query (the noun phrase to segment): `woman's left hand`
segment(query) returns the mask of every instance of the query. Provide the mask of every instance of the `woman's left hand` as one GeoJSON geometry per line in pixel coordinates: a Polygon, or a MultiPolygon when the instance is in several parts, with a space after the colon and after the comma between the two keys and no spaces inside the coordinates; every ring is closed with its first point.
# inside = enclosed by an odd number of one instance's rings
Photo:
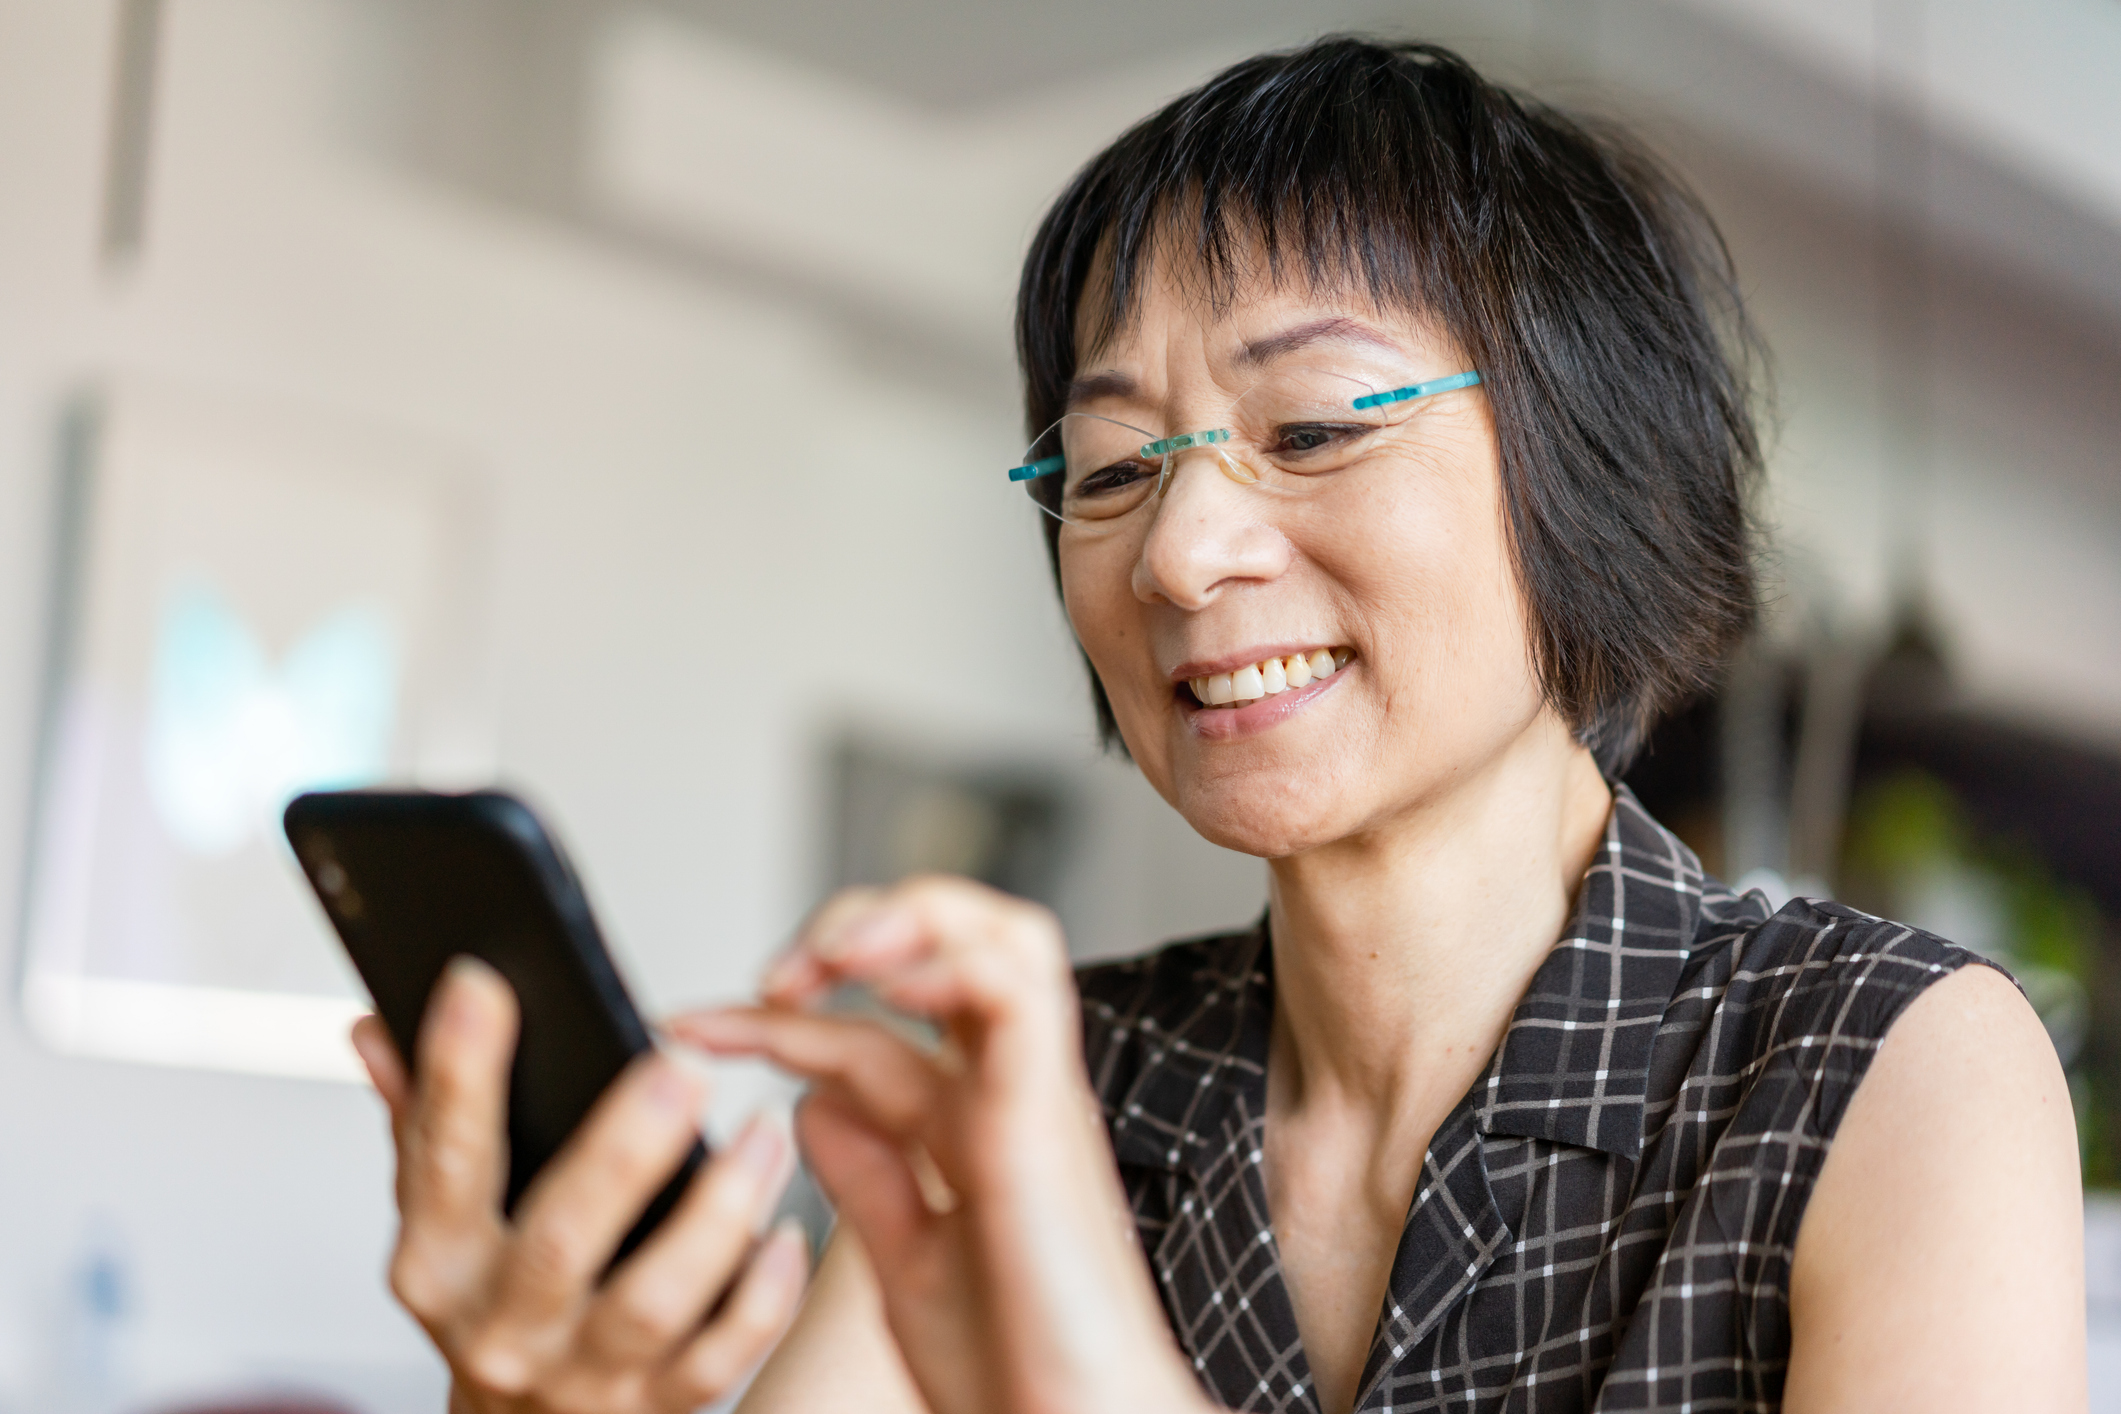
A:
{"type": "Polygon", "coordinates": [[[936,1414],[1014,1411],[1202,1410],[1208,1405],[1170,1336],[1136,1240],[1101,1117],[1083,1067],[1074,987],[1058,924],[1047,911],[962,879],[923,876],[886,890],[850,889],[827,903],[764,981],[764,1006],[695,1013],[668,1023],[671,1035],[722,1055],[757,1054],[814,1082],[796,1123],[815,1176],[860,1239],[877,1274],[888,1322],[917,1384],[936,1414]],[[841,983],[865,983],[886,1006],[936,1022],[942,1042],[931,1050],[872,1020],[822,1014],[811,1008],[841,983]]]}

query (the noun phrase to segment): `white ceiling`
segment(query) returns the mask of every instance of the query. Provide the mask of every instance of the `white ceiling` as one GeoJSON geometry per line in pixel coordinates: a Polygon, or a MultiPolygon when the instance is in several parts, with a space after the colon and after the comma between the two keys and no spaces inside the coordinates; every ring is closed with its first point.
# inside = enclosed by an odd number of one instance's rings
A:
{"type": "Polygon", "coordinates": [[[1158,102],[1241,55],[1343,29],[1439,40],[1547,96],[1634,119],[1679,152],[1719,147],[1768,164],[1848,205],[1917,199],[1932,238],[2121,325],[2121,45],[2121,4],[2106,0],[1486,0],[1070,0],[377,0],[400,16],[414,81],[399,140],[421,163],[675,257],[741,269],[865,318],[988,358],[1003,324],[1014,260],[1042,203],[1097,145],[1158,102]],[[1928,177],[1879,164],[1927,133],[1928,177]]]}

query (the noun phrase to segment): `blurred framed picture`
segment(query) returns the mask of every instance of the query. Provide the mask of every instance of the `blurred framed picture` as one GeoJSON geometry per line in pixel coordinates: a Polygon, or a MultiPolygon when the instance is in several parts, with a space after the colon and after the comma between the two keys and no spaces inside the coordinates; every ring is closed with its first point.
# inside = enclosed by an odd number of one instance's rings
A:
{"type": "Polygon", "coordinates": [[[1064,774],[1046,762],[984,759],[923,749],[851,730],[837,737],[830,754],[832,849],[825,882],[833,888],[856,884],[887,885],[912,874],[934,872],[963,875],[1025,898],[1057,907],[1081,807],[1064,774]]]}
{"type": "Polygon", "coordinates": [[[30,847],[21,1000],[33,1031],[61,1052],[321,1079],[358,1077],[345,1029],[364,1004],[350,971],[287,855],[277,816],[300,790],[388,781],[451,784],[480,780],[492,769],[481,618],[485,535],[475,476],[446,449],[300,412],[127,380],[80,401],[69,420],[60,486],[51,649],[30,847]]]}

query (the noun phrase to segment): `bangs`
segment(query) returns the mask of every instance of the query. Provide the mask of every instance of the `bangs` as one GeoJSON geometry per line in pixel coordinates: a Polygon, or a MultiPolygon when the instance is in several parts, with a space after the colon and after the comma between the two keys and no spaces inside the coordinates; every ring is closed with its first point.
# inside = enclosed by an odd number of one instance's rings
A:
{"type": "Polygon", "coordinates": [[[1242,289],[1258,284],[1359,296],[1376,309],[1433,315],[1462,338],[1460,302],[1452,298],[1465,269],[1451,197],[1466,181],[1465,127],[1449,105],[1433,102],[1429,71],[1458,61],[1423,51],[1410,55],[1357,42],[1361,54],[1336,53],[1331,42],[1297,57],[1271,56],[1239,66],[1127,134],[1085,171],[1049,217],[1031,257],[1019,312],[1019,349],[1032,384],[1028,419],[1037,423],[1051,402],[1040,371],[1074,367],[1079,347],[1095,349],[1131,324],[1153,266],[1166,265],[1220,313],[1242,289]]]}

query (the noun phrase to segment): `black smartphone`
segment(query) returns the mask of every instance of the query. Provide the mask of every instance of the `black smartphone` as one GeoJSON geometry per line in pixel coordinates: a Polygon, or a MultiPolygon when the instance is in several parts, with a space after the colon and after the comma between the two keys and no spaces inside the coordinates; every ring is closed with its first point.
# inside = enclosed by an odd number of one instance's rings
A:
{"type": "MultiPolygon", "coordinates": [[[[289,843],[408,1065],[431,993],[451,958],[465,953],[492,965],[514,989],[522,1014],[508,1097],[509,1172],[504,1206],[511,1215],[527,1187],[626,1065],[653,1044],[603,942],[582,887],[559,845],[527,804],[495,789],[458,794],[395,789],[304,793],[289,804],[282,819],[289,843]]],[[[633,1251],[668,1214],[707,1155],[697,1141],[677,1172],[643,1212],[612,1258],[613,1266],[633,1251]]]]}

